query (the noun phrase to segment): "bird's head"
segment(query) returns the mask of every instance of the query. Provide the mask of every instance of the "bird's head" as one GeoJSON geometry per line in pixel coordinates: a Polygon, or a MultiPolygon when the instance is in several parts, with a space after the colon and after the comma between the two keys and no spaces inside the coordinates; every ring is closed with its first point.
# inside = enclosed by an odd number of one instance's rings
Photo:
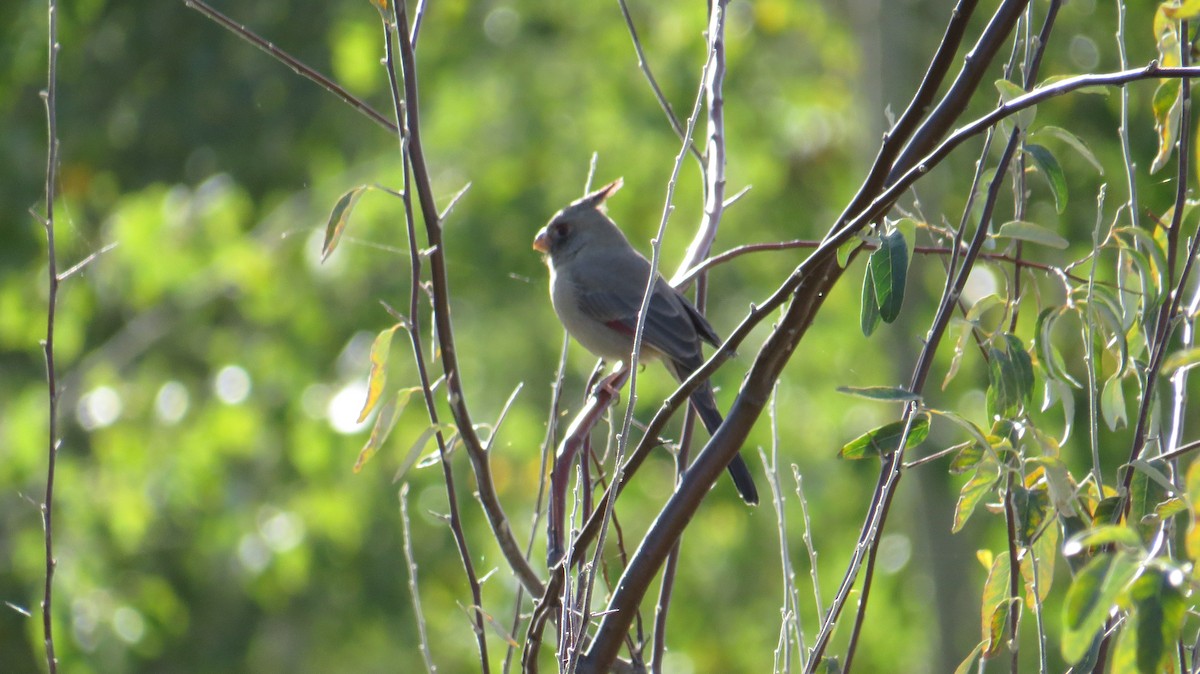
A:
{"type": "Polygon", "coordinates": [[[624,235],[616,225],[605,213],[604,202],[622,186],[623,180],[619,178],[573,202],[554,215],[546,226],[539,231],[533,242],[533,249],[548,255],[553,262],[564,261],[571,258],[586,246],[629,245],[624,235]]]}

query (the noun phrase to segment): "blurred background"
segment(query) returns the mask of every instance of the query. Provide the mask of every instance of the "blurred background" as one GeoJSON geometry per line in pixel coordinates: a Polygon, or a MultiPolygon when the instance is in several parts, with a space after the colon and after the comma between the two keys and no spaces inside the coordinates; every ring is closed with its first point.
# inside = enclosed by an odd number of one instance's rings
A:
{"type": "MultiPolygon", "coordinates": [[[[56,497],[56,635],[64,672],[396,672],[422,668],[402,544],[396,469],[429,422],[418,404],[404,414],[385,448],[356,475],[351,469],[370,427],[354,423],[364,399],[370,340],[392,322],[379,303],[405,304],[409,274],[401,202],[379,190],[361,198],[339,250],[323,265],[318,256],[326,218],[339,196],[360,183],[402,187],[397,141],[365,117],[179,2],[88,0],[60,6],[59,133],[62,145],[57,229],[60,270],[115,243],[61,287],[56,337],[64,404],[56,497]]],[[[471,184],[445,225],[453,311],[469,404],[479,422],[493,422],[513,390],[523,385],[491,451],[499,492],[521,541],[528,540],[550,398],[563,333],[546,298],[546,270],[529,242],[553,211],[583,193],[593,152],[598,182],[624,176],[625,188],[609,201],[610,213],[643,251],[657,227],[678,142],[642,75],[617,3],[430,2],[418,45],[425,147],[440,205],[471,184]]],[[[716,247],[821,236],[859,185],[889,116],[902,111],[946,25],[948,3],[737,1],[730,5],[726,94],[729,193],[752,189],[726,212],[716,247]]],[[[39,610],[44,563],[38,504],[44,491],[47,411],[43,340],[47,295],[45,232],[28,210],[44,212],[46,7],[24,0],[0,6],[0,501],[0,670],[23,673],[44,669],[39,610]]],[[[898,409],[837,394],[835,387],[906,384],[944,276],[940,258],[917,257],[901,320],[865,339],[858,327],[861,258],[829,301],[784,374],[776,402],[789,555],[797,573],[806,636],[815,635],[817,615],[791,465],[803,478],[825,607],[843,574],[875,479],[878,463],[838,461],[841,444],[898,414],[898,409]]],[[[948,533],[962,476],[949,476],[943,460],[913,471],[901,490],[880,550],[879,573],[857,662],[861,671],[950,672],[979,641],[980,548],[1001,549],[1002,520],[978,516],[958,535],[948,533]]],[[[673,672],[768,672],[778,638],[782,581],[776,516],[770,504],[747,510],[723,479],[685,535],[670,627],[668,665],[673,672]]],[[[367,1],[266,0],[216,6],[385,112],[390,109],[378,14],[367,1]]],[[[449,506],[437,467],[409,472],[413,540],[434,662],[445,672],[477,671],[464,574],[442,514],[449,506]]],[[[1063,145],[1053,146],[1070,179],[1072,206],[1060,216],[1043,184],[1035,181],[1031,218],[1079,243],[1048,262],[1063,263],[1088,252],[1100,183],[1112,181],[1102,216],[1110,219],[1123,193],[1115,95],[1072,95],[1041,106],[1038,122],[1071,127],[1107,168],[1104,176],[1063,145]]],[[[705,3],[639,3],[630,7],[651,67],[679,116],[691,109],[704,56],[705,3]]],[[[1077,0],[1064,6],[1042,72],[1046,76],[1118,69],[1114,5],[1077,0]]],[[[709,316],[724,335],[807,254],[794,249],[741,258],[712,271],[709,316]]],[[[464,456],[453,459],[472,553],[485,581],[484,608],[501,628],[510,624],[516,585],[491,540],[464,456]]],[[[919,184],[920,213],[934,224],[958,221],[980,144],[975,141],[919,184]]],[[[643,530],[670,488],[673,461],[661,451],[640,471],[618,509],[627,537],[643,530]]],[[[685,163],[664,248],[664,268],[674,270],[701,215],[701,174],[691,159],[685,163]]],[[[970,353],[957,380],[930,398],[985,424],[986,367],[970,353]]],[[[1130,87],[1134,154],[1143,168],[1154,155],[1150,82],[1130,87]]],[[[1155,57],[1150,8],[1130,4],[1128,47],[1135,66],[1155,57]]],[[[764,326],[715,377],[727,407],[769,326],[764,326]]],[[[674,385],[659,367],[639,378],[640,418],[647,420],[674,385]]],[[[563,404],[576,411],[593,359],[572,344],[563,404]]],[[[395,340],[388,387],[417,385],[406,339],[395,340]]],[[[1162,213],[1174,188],[1139,170],[1144,210],[1162,213]]],[[[765,417],[744,450],[762,484],[759,447],[771,451],[771,425],[765,417]]],[[[1063,452],[1072,468],[1091,465],[1083,436],[1074,436],[1063,452]]],[[[963,440],[953,428],[936,427],[922,454],[963,440]]],[[[1127,428],[1101,449],[1116,463],[1127,450],[1127,428]]],[[[1065,422],[1058,406],[1045,413],[1044,426],[1057,435],[1065,422]]],[[[539,524],[532,558],[543,571],[544,535],[539,524]]],[[[1005,283],[981,273],[976,296],[1005,283]]],[[[931,382],[944,377],[951,349],[944,348],[931,382]]],[[[493,632],[488,643],[498,664],[505,642],[493,632]]],[[[988,90],[973,107],[981,112],[995,102],[988,90]]]]}

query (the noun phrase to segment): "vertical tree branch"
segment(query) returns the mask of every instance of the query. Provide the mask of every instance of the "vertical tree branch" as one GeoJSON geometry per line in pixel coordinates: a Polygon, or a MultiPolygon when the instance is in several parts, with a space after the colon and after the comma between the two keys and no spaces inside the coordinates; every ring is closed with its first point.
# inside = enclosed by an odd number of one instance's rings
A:
{"type": "MultiPolygon", "coordinates": [[[[1162,363],[1166,356],[1171,337],[1177,324],[1176,318],[1183,301],[1186,284],[1200,248],[1200,236],[1193,234],[1182,271],[1176,279],[1176,262],[1180,252],[1180,233],[1183,223],[1183,213],[1190,181],[1190,162],[1192,149],[1191,124],[1191,79],[1182,78],[1180,93],[1180,118],[1176,154],[1177,158],[1176,195],[1171,222],[1167,231],[1167,264],[1166,279],[1171,285],[1171,290],[1160,309],[1151,343],[1143,394],[1128,461],[1123,469],[1120,494],[1121,507],[1115,509],[1114,517],[1120,518],[1128,515],[1131,503],[1129,492],[1135,471],[1132,464],[1141,456],[1147,440],[1150,412],[1155,397],[1153,393],[1158,381],[1162,363]]],[[[1189,67],[1192,45],[1189,36],[1189,21],[1180,21],[1180,62],[1182,67],[1189,67]]]]}
{"type": "Polygon", "coordinates": [[[529,593],[541,596],[545,587],[524,556],[520,544],[516,541],[495,489],[488,457],[479,438],[467,404],[451,319],[448,275],[439,213],[434,200],[421,140],[417,75],[404,2],[393,2],[403,79],[408,151],[413,180],[426,229],[435,330],[445,374],[449,406],[475,475],[479,499],[500,549],[513,572],[529,593]]]}
{"type": "Polygon", "coordinates": [[[58,408],[59,399],[54,344],[57,297],[59,284],[55,236],[54,202],[56,193],[58,154],[57,111],[57,65],[59,48],[57,25],[58,12],[56,0],[48,0],[48,43],[47,88],[42,93],[47,118],[47,159],[45,179],[45,218],[43,222],[47,243],[47,273],[48,287],[46,337],[43,343],[48,393],[47,465],[44,497],[40,508],[44,534],[45,570],[42,604],[43,641],[48,671],[55,674],[58,666],[53,631],[53,586],[56,563],[53,550],[53,503],[57,454],[59,449],[58,408]]]}
{"type": "Polygon", "coordinates": [[[421,292],[421,256],[416,238],[415,216],[412,206],[412,185],[409,168],[415,161],[411,154],[416,118],[416,98],[401,97],[396,74],[393,35],[398,35],[402,46],[402,62],[405,73],[405,85],[407,91],[409,72],[414,57],[409,41],[408,28],[402,21],[404,1],[394,3],[395,23],[390,25],[381,11],[385,40],[385,60],[392,98],[401,153],[403,158],[404,188],[401,196],[404,205],[411,271],[408,333],[422,389],[423,398],[431,424],[436,428],[435,434],[449,507],[449,524],[468,582],[473,604],[469,612],[473,620],[473,628],[479,653],[481,669],[485,674],[490,671],[483,614],[481,587],[466,540],[446,439],[441,429],[430,378],[424,359],[419,318],[419,300],[421,292]]]}
{"type": "Polygon", "coordinates": [[[672,285],[678,286],[691,268],[706,258],[711,251],[718,229],[724,206],[726,182],[725,176],[726,158],[724,103],[723,87],[726,73],[725,18],[728,0],[711,0],[708,29],[710,59],[705,86],[706,105],[708,112],[705,151],[705,203],[702,221],[677,270],[671,281],[672,285]]]}

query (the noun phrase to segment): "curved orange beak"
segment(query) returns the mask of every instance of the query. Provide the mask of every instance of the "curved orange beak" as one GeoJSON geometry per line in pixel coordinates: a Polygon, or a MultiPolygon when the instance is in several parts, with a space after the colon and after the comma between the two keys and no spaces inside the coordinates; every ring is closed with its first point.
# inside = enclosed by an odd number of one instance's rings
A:
{"type": "Polygon", "coordinates": [[[547,231],[544,227],[543,229],[539,231],[532,243],[532,249],[545,254],[548,254],[550,249],[549,238],[547,231]]]}

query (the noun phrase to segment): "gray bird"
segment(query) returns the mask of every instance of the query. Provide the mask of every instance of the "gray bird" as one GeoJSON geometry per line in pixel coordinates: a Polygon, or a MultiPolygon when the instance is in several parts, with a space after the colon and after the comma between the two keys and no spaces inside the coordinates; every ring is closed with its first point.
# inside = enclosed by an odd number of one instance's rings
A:
{"type": "MultiPolygon", "coordinates": [[[[636,324],[651,267],[649,261],[633,248],[623,233],[605,213],[602,203],[622,186],[621,178],[575,201],[554,215],[533,241],[533,249],[543,253],[550,271],[550,292],[553,308],[569,334],[593,354],[608,361],[626,361],[631,354],[636,324]]],[[[711,326],[692,304],[661,277],[657,275],[647,311],[640,357],[644,361],[661,360],[676,379],[682,382],[703,364],[702,340],[716,346],[721,341],[711,326]]],[[[691,403],[710,434],[714,434],[724,419],[717,408],[711,383],[707,380],[691,394],[691,403]]],[[[758,504],[758,493],[748,466],[739,453],[727,466],[736,488],[746,504],[758,504]]]]}

